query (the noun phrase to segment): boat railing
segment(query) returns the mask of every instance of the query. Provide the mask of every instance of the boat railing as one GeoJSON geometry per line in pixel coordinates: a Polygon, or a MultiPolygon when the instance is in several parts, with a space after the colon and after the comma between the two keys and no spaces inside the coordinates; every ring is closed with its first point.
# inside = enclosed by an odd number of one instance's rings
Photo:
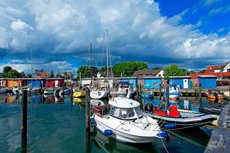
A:
{"type": "Polygon", "coordinates": [[[112,106],[109,104],[106,105],[103,105],[94,107],[90,107],[93,109],[100,112],[102,110],[97,108],[100,108],[112,106]]]}

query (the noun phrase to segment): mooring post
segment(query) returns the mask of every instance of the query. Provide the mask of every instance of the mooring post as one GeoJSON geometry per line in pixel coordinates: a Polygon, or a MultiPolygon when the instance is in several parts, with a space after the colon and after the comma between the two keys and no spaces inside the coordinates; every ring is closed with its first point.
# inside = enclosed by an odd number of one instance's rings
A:
{"type": "Polygon", "coordinates": [[[108,84],[108,91],[109,89],[108,95],[107,95],[109,99],[111,98],[110,95],[111,94],[110,91],[110,84],[108,84]]]}
{"type": "Polygon", "coordinates": [[[139,95],[139,100],[141,97],[141,84],[140,87],[139,92],[140,90],[139,95]]]}
{"type": "Polygon", "coordinates": [[[166,104],[165,108],[167,109],[169,106],[169,86],[166,86],[166,104]]]}
{"type": "Polygon", "coordinates": [[[90,114],[91,116],[90,107],[91,107],[90,104],[90,91],[88,88],[86,91],[86,96],[85,107],[85,111],[86,127],[86,153],[91,153],[91,147],[90,132],[90,114]]]}
{"type": "Polygon", "coordinates": [[[55,90],[54,84],[53,83],[53,93],[55,90]]]}
{"type": "Polygon", "coordinates": [[[201,84],[199,84],[199,97],[201,100],[201,84]]]}
{"type": "Polygon", "coordinates": [[[138,86],[137,84],[136,93],[136,100],[138,100],[138,86]]]}
{"type": "Polygon", "coordinates": [[[63,85],[63,96],[64,94],[64,83],[63,85]]]}
{"type": "Polygon", "coordinates": [[[159,84],[159,94],[161,100],[161,84],[159,84]]]}
{"type": "Polygon", "coordinates": [[[87,136],[90,132],[90,96],[89,98],[90,93],[89,89],[87,89],[86,94],[85,110],[86,124],[86,134],[87,136]]]}
{"type": "Polygon", "coordinates": [[[73,84],[71,82],[71,97],[73,97],[73,84]]]}
{"type": "Polygon", "coordinates": [[[22,151],[20,152],[26,152],[27,148],[27,90],[23,90],[22,97],[22,115],[21,130],[21,145],[22,151]]]}

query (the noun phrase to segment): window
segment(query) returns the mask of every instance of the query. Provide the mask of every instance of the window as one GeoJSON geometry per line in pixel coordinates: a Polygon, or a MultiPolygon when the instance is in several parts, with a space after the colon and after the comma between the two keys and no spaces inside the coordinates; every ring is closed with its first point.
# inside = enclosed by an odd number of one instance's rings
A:
{"type": "Polygon", "coordinates": [[[227,72],[230,72],[230,69],[227,69],[227,72]]]}
{"type": "MultiPolygon", "coordinates": [[[[135,113],[133,108],[120,108],[113,106],[111,106],[110,113],[110,115],[121,119],[134,119],[136,118],[135,113]]],[[[137,107],[137,110],[135,107],[135,110],[138,115],[138,116],[142,116],[142,114],[139,107],[137,107]],[[138,109],[139,108],[139,111],[138,109]]]]}
{"type": "Polygon", "coordinates": [[[151,75],[147,74],[146,73],[146,77],[149,77],[151,75]]]}
{"type": "Polygon", "coordinates": [[[142,77],[144,75],[140,74],[139,73],[139,77],[142,77]]]}
{"type": "Polygon", "coordinates": [[[210,71],[210,73],[214,73],[214,71],[210,71]]]}

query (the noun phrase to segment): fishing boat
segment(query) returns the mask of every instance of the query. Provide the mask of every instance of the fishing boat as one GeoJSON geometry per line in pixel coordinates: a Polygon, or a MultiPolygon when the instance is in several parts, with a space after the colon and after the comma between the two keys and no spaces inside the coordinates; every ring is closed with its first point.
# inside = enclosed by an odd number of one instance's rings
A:
{"type": "Polygon", "coordinates": [[[66,87],[65,86],[64,91],[63,93],[63,88],[59,88],[54,91],[54,95],[59,95],[59,96],[63,95],[64,92],[64,96],[66,94],[68,94],[72,91],[68,88],[66,87]]]}
{"type": "Polygon", "coordinates": [[[154,93],[151,89],[150,91],[150,85],[146,85],[145,87],[145,91],[141,94],[141,97],[146,98],[153,98],[154,97],[154,93]]]}
{"type": "Polygon", "coordinates": [[[136,101],[123,97],[116,97],[109,100],[108,105],[93,107],[91,107],[97,111],[97,112],[92,115],[91,119],[91,123],[101,132],[109,137],[125,143],[146,143],[151,142],[158,138],[166,137],[166,133],[161,131],[161,130],[158,124],[157,125],[157,120],[151,118],[151,117],[143,115],[141,111],[140,110],[140,103],[136,101]],[[107,107],[110,107],[110,111],[109,113],[107,107]]]}
{"type": "Polygon", "coordinates": [[[79,91],[74,92],[73,95],[73,96],[77,98],[80,97],[85,97],[86,95],[86,91],[87,87],[81,87],[83,88],[79,91]]]}
{"type": "Polygon", "coordinates": [[[0,86],[0,95],[2,93],[6,93],[8,90],[9,89],[3,86],[0,86]]]}
{"type": "Polygon", "coordinates": [[[206,94],[208,99],[219,100],[223,100],[223,96],[224,95],[220,94],[220,90],[216,89],[209,89],[205,92],[206,94]]]}
{"type": "Polygon", "coordinates": [[[158,120],[159,121],[164,124],[166,123],[176,127],[179,126],[202,126],[209,123],[212,123],[216,118],[213,117],[213,116],[202,113],[181,112],[179,112],[176,105],[173,105],[166,109],[158,108],[159,107],[155,105],[153,108],[153,104],[149,103],[145,106],[145,112],[143,112],[143,114],[158,120]]]}
{"type": "MultiPolygon", "coordinates": [[[[180,93],[179,88],[175,85],[168,85],[169,87],[169,98],[176,99],[178,99],[180,97],[180,93]]],[[[165,91],[164,93],[163,93],[165,97],[166,95],[165,91]]]]}

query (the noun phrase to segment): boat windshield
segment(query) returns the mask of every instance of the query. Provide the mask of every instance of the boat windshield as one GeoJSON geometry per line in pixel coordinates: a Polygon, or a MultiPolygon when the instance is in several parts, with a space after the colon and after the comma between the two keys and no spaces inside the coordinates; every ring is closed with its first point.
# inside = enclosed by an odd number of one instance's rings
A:
{"type": "Polygon", "coordinates": [[[112,106],[111,105],[110,114],[110,115],[116,117],[116,118],[125,119],[136,119],[137,117],[135,113],[134,108],[120,108],[112,106]]]}
{"type": "Polygon", "coordinates": [[[138,118],[142,117],[142,113],[139,107],[136,107],[134,108],[136,113],[138,117],[138,118]]]}

